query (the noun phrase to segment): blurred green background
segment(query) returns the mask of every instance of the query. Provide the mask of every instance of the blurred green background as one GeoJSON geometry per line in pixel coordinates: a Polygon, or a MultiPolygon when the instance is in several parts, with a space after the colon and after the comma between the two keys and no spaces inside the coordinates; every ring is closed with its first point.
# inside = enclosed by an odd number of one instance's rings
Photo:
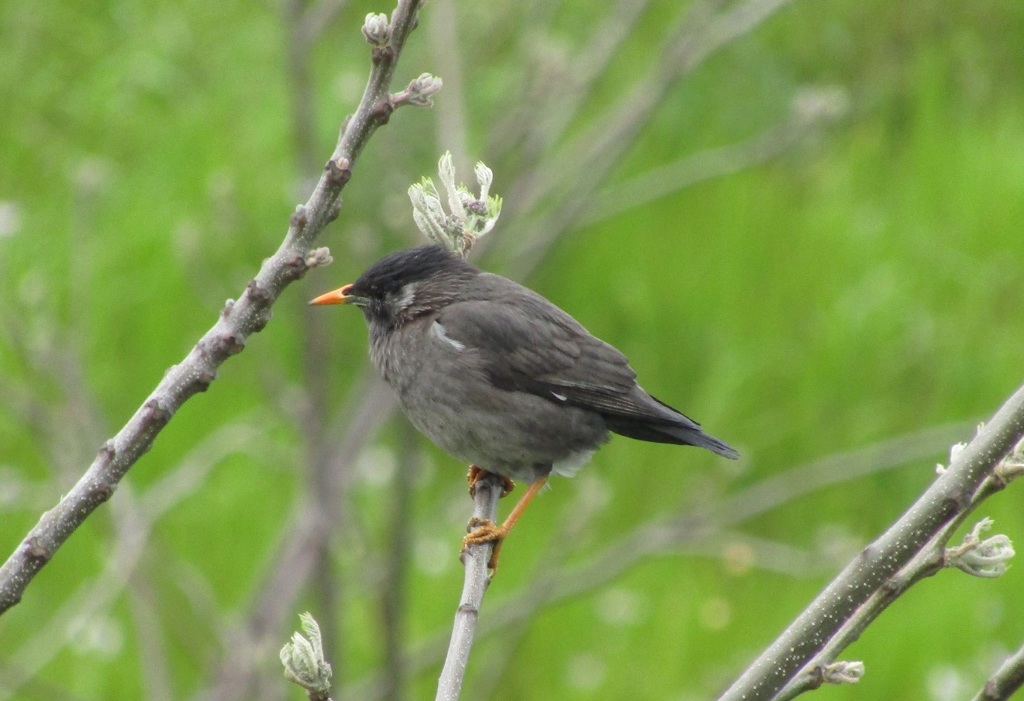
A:
{"type": "MultiPolygon", "coordinates": [[[[501,573],[489,589],[464,699],[708,699],[724,688],[845,563],[913,503],[956,440],[966,440],[1022,381],[1024,220],[1024,4],[1014,0],[965,3],[802,0],[786,3],[728,44],[673,67],[669,45],[703,46],[737,7],[766,9],[767,3],[430,2],[401,59],[395,90],[424,71],[446,80],[434,110],[403,108],[372,139],[345,193],[343,213],[321,238],[336,260],[285,292],[268,327],[223,367],[212,389],[188,402],[107,503],[64,546],[0,623],[0,699],[302,698],[280,676],[277,652],[307,608],[324,624],[340,698],[427,698],[432,692],[463,579],[456,551],[470,507],[461,466],[413,434],[368,377],[363,322],[352,309],[308,310],[305,300],[350,280],[382,253],[418,241],[404,191],[451,149],[467,181],[478,158],[494,168],[506,210],[478,264],[523,279],[627,354],[646,387],[742,450],[736,465],[698,451],[615,439],[575,481],[559,480],[532,507],[503,551],[501,573]],[[764,480],[813,462],[826,487],[809,490],[797,472],[777,505],[752,498],[750,514],[727,511],[764,480]],[[317,545],[294,535],[322,516],[317,545]],[[656,535],[681,516],[684,528],[655,548],[656,535]]],[[[341,120],[358,102],[369,65],[361,18],[392,7],[368,2],[94,2],[3,3],[0,10],[0,542],[5,557],[206,329],[280,243],[292,211],[332,150],[341,120]]],[[[844,655],[868,667],[860,686],[815,692],[823,699],[966,699],[1024,637],[1023,572],[1014,568],[994,582],[947,571],[914,587],[844,655]]],[[[1024,536],[1018,489],[1014,486],[979,509],[1015,541],[1024,536]]]]}

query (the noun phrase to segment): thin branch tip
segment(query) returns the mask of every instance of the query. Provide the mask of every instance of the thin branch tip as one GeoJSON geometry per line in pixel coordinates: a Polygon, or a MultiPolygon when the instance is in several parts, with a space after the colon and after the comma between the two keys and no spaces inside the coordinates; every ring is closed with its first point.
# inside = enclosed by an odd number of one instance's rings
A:
{"type": "Polygon", "coordinates": [[[279,656],[283,666],[286,679],[306,689],[312,698],[326,698],[331,686],[332,668],[325,658],[319,625],[310,613],[306,612],[299,615],[304,636],[298,632],[294,632],[290,641],[281,648],[279,656]]]}
{"type": "Polygon", "coordinates": [[[854,684],[859,682],[865,673],[865,664],[861,661],[838,661],[821,668],[822,681],[827,684],[835,685],[850,684],[854,684]]]}
{"type": "Polygon", "coordinates": [[[363,36],[370,45],[376,48],[384,47],[390,41],[390,26],[387,15],[383,13],[370,13],[366,15],[362,29],[363,36]]]}

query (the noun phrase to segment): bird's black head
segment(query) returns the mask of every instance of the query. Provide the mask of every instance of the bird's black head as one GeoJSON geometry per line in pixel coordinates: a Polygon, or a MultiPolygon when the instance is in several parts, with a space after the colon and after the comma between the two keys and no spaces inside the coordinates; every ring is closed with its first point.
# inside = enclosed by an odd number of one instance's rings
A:
{"type": "Polygon", "coordinates": [[[480,272],[460,257],[435,244],[397,251],[389,254],[372,265],[353,283],[314,300],[318,304],[349,303],[360,307],[371,326],[393,328],[421,315],[437,311],[456,299],[465,281],[476,275],[480,272]]]}

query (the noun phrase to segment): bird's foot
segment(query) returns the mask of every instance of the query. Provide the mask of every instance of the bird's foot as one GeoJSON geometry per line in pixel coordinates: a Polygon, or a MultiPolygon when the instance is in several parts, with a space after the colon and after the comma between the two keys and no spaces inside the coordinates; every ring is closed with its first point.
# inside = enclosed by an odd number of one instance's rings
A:
{"type": "MultiPolygon", "coordinates": [[[[478,481],[488,474],[493,474],[475,465],[470,465],[467,475],[467,481],[469,485],[469,493],[471,497],[475,497],[476,485],[478,481]]],[[[511,479],[507,477],[499,475],[503,483],[503,489],[500,497],[503,498],[512,492],[515,486],[515,482],[511,479]]]]}
{"type": "Polygon", "coordinates": [[[461,552],[464,557],[467,548],[471,546],[491,542],[495,543],[488,564],[488,568],[492,577],[496,574],[499,553],[504,540],[534,497],[543,487],[548,479],[544,476],[532,483],[517,503],[502,525],[498,527],[492,520],[475,517],[468,522],[467,529],[473,529],[464,537],[461,552]]]}
{"type": "Polygon", "coordinates": [[[507,525],[499,526],[489,519],[478,518],[474,517],[470,519],[467,525],[467,529],[471,529],[463,539],[459,558],[464,558],[467,548],[474,545],[479,545],[487,543],[494,543],[487,565],[490,575],[493,577],[497,570],[499,553],[502,543],[507,536],[510,529],[507,525]]]}

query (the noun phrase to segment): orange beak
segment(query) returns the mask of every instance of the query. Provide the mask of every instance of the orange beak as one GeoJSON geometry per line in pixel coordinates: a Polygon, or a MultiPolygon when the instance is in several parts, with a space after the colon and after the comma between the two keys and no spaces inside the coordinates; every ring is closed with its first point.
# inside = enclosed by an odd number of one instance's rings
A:
{"type": "Polygon", "coordinates": [[[319,296],[309,302],[308,305],[324,305],[345,304],[349,303],[357,297],[347,294],[353,286],[351,283],[342,287],[319,296]]]}

